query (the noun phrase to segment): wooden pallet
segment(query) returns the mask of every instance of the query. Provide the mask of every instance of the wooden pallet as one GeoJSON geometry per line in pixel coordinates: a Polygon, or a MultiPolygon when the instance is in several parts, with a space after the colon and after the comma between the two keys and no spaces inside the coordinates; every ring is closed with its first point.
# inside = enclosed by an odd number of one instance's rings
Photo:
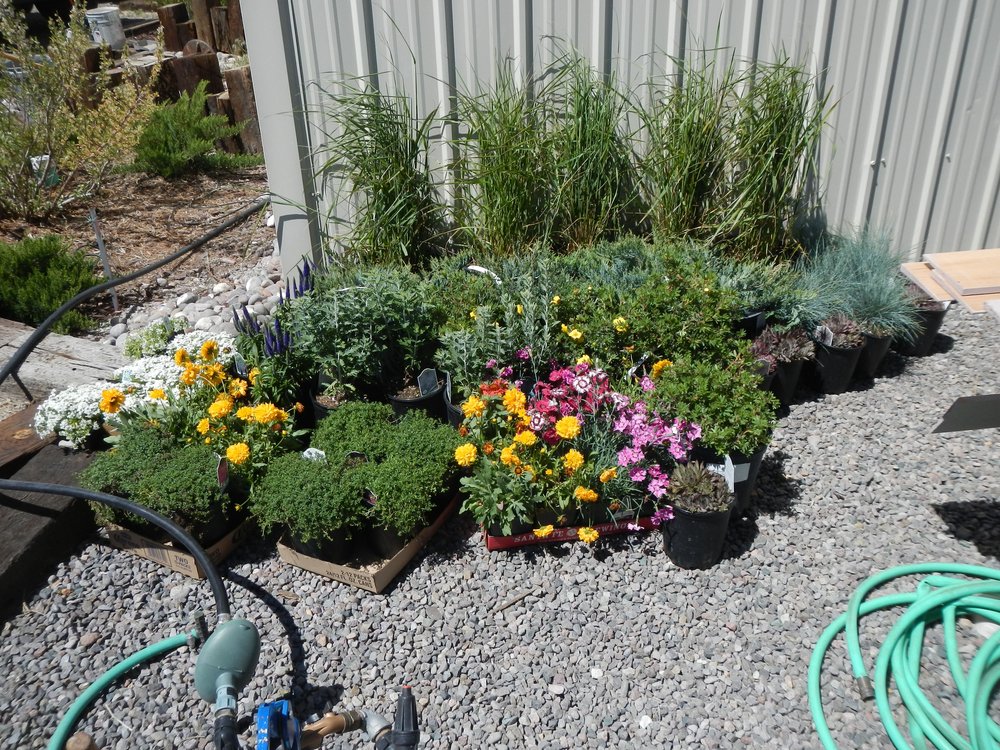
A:
{"type": "Polygon", "coordinates": [[[948,292],[952,294],[956,300],[968,310],[975,313],[983,312],[986,308],[987,301],[1000,300],[1000,293],[964,294],[959,293],[952,284],[950,278],[936,270],[932,270],[932,280],[936,282],[948,292]]]}
{"type": "Polygon", "coordinates": [[[935,301],[944,302],[950,302],[954,300],[954,296],[933,278],[933,270],[929,263],[921,261],[917,262],[905,263],[901,265],[901,272],[918,286],[935,301]]]}

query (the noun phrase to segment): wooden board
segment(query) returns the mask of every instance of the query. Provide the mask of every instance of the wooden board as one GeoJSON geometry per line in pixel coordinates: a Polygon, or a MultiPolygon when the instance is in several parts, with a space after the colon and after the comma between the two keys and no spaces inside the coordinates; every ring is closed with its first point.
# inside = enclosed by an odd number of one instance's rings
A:
{"type": "Polygon", "coordinates": [[[940,302],[953,301],[955,297],[932,278],[932,267],[927,262],[921,262],[902,263],[901,268],[902,273],[919,287],[933,299],[940,302]]]}
{"type": "Polygon", "coordinates": [[[34,453],[55,440],[55,435],[39,437],[35,431],[33,424],[34,416],[37,410],[38,404],[34,403],[0,422],[0,468],[25,456],[34,453]]]}
{"type": "Polygon", "coordinates": [[[962,295],[967,295],[1000,293],[1000,249],[990,249],[945,253],[927,254],[924,259],[929,262],[935,270],[939,272],[951,282],[949,286],[962,295]]]}
{"type": "Polygon", "coordinates": [[[941,285],[945,290],[954,295],[954,298],[968,310],[975,313],[983,312],[988,301],[1000,299],[1000,293],[964,295],[958,293],[949,278],[948,278],[936,270],[932,270],[932,279],[941,285]]]}

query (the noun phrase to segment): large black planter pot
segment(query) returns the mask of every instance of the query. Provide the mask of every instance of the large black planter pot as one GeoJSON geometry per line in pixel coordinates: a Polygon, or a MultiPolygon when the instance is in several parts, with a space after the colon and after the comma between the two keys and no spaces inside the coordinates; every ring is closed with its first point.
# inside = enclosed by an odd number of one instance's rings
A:
{"type": "Polygon", "coordinates": [[[894,347],[899,353],[909,356],[926,356],[929,352],[940,329],[948,309],[947,305],[943,304],[940,310],[918,310],[918,315],[920,319],[920,325],[914,342],[896,341],[894,347]]]}
{"type": "Polygon", "coordinates": [[[760,389],[766,391],[770,390],[776,374],[776,368],[772,370],[770,367],[770,363],[765,360],[758,360],[757,362],[761,379],[759,386],[760,389]]]}
{"type": "Polygon", "coordinates": [[[400,552],[406,545],[409,540],[402,537],[392,529],[373,526],[368,531],[368,540],[371,547],[378,556],[384,559],[390,559],[400,552]]]}
{"type": "Polygon", "coordinates": [[[892,339],[888,336],[875,336],[864,333],[865,343],[855,369],[855,377],[859,379],[872,379],[888,352],[892,339]]]}
{"type": "Polygon", "coordinates": [[[461,425],[464,420],[464,414],[459,405],[454,403],[452,393],[452,385],[450,373],[445,370],[445,388],[442,395],[445,407],[446,418],[450,426],[457,429],[461,425]]]}
{"type": "Polygon", "coordinates": [[[755,485],[757,476],[767,449],[767,443],[752,454],[748,456],[736,450],[730,451],[730,457],[734,467],[734,488],[735,498],[734,512],[738,515],[742,515],[749,509],[751,493],[755,485]]]}
{"type": "Polygon", "coordinates": [[[732,502],[726,510],[708,513],[690,513],[674,506],[674,518],[661,526],[665,552],[674,564],[681,568],[690,569],[704,569],[712,567],[720,559],[733,506],[732,502]]]}
{"type": "Polygon", "coordinates": [[[350,560],[353,554],[353,541],[348,538],[346,531],[340,530],[332,535],[329,539],[304,542],[290,534],[286,536],[286,540],[291,548],[302,554],[336,564],[342,564],[350,560]]]}
{"type": "Polygon", "coordinates": [[[445,403],[446,380],[445,373],[439,373],[437,387],[416,398],[400,398],[396,396],[387,396],[388,400],[395,413],[401,416],[412,410],[419,410],[442,422],[448,422],[448,416],[445,403]]]}
{"type": "Polygon", "coordinates": [[[789,406],[793,400],[798,385],[805,360],[797,360],[790,362],[778,362],[775,371],[770,390],[779,400],[783,406],[789,406]]]}
{"type": "Polygon", "coordinates": [[[863,347],[845,348],[831,347],[816,341],[816,348],[814,364],[814,376],[817,389],[820,393],[832,395],[843,393],[848,388],[852,378],[863,347]]]}

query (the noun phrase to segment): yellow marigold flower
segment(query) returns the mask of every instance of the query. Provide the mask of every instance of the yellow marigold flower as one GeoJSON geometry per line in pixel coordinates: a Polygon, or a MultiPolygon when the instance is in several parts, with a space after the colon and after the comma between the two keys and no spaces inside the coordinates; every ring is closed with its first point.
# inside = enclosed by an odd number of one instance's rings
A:
{"type": "Polygon", "coordinates": [[[592,544],[598,540],[600,534],[593,527],[582,527],[578,529],[578,538],[587,544],[592,544]]]}
{"type": "Polygon", "coordinates": [[[584,462],[584,457],[578,450],[572,449],[567,452],[563,458],[563,463],[567,472],[571,474],[580,468],[584,462]]]}
{"type": "Polygon", "coordinates": [[[236,465],[240,465],[246,462],[250,456],[250,450],[248,444],[241,442],[229,446],[226,451],[226,456],[229,461],[236,465]]]}
{"type": "Polygon", "coordinates": [[[254,411],[253,407],[247,406],[243,406],[237,410],[236,417],[244,421],[248,421],[252,420],[254,415],[254,411]]]}
{"type": "Polygon", "coordinates": [[[511,466],[516,466],[521,463],[516,454],[515,446],[511,445],[504,447],[501,451],[501,461],[504,465],[511,466]]]}
{"type": "Polygon", "coordinates": [[[220,419],[231,413],[233,405],[233,398],[224,394],[218,397],[208,408],[208,412],[211,417],[215,419],[220,419]]]}
{"type": "Polygon", "coordinates": [[[200,349],[199,355],[203,361],[210,362],[214,361],[218,357],[219,348],[216,341],[211,339],[204,342],[200,349]]]}
{"type": "Polygon", "coordinates": [[[579,420],[575,416],[569,415],[558,420],[555,425],[555,429],[558,436],[564,439],[572,439],[578,436],[581,428],[579,420]]]}
{"type": "Polygon", "coordinates": [[[200,375],[206,382],[213,386],[218,386],[222,384],[225,379],[225,371],[221,364],[214,362],[202,368],[200,375]]]}
{"type": "Polygon", "coordinates": [[[584,354],[577,359],[576,364],[590,364],[592,361],[589,355],[584,354]]]}
{"type": "Polygon", "coordinates": [[[515,435],[514,441],[519,444],[529,447],[537,443],[537,436],[529,430],[525,430],[515,435]]]}
{"type": "Polygon", "coordinates": [[[99,408],[101,412],[109,414],[117,413],[121,409],[125,402],[125,394],[114,388],[103,390],[99,404],[99,408]]]}
{"type": "Polygon", "coordinates": [[[249,371],[248,376],[249,383],[252,385],[255,385],[257,380],[261,373],[260,368],[254,367],[249,371]]]}
{"type": "Polygon", "coordinates": [[[627,320],[623,317],[616,317],[612,322],[614,328],[616,332],[623,333],[628,330],[628,324],[627,320]]]}
{"type": "Polygon", "coordinates": [[[551,304],[556,305],[560,304],[561,298],[559,295],[555,295],[551,300],[551,304]]]}
{"type": "Polygon", "coordinates": [[[505,409],[512,414],[521,415],[525,410],[527,398],[523,392],[515,388],[511,388],[506,390],[503,396],[503,404],[505,409]]]}
{"type": "Polygon", "coordinates": [[[523,307],[521,304],[517,304],[519,305],[516,305],[516,313],[519,315],[523,315],[523,307]]]}
{"type": "Polygon", "coordinates": [[[265,403],[253,407],[253,420],[261,424],[279,423],[284,422],[288,415],[285,411],[277,407],[271,403],[265,403]]]}
{"type": "Polygon", "coordinates": [[[196,431],[201,435],[205,435],[210,429],[210,422],[208,418],[202,418],[198,423],[196,427],[196,431]]]}
{"type": "Polygon", "coordinates": [[[613,467],[601,472],[599,479],[601,483],[606,483],[617,477],[617,468],[613,467]]]}
{"type": "Polygon", "coordinates": [[[477,457],[477,449],[475,445],[471,443],[466,443],[456,448],[454,455],[456,462],[461,466],[466,467],[472,465],[475,461],[477,457]]]}
{"type": "Polygon", "coordinates": [[[662,359],[653,364],[651,371],[652,378],[656,379],[662,374],[663,370],[673,365],[669,359],[662,359]]]}
{"type": "Polygon", "coordinates": [[[175,351],[174,357],[174,361],[178,366],[182,366],[186,365],[189,361],[189,357],[188,353],[185,349],[181,348],[175,351]]]}
{"type": "Polygon", "coordinates": [[[566,332],[569,337],[574,341],[578,342],[582,340],[584,335],[583,332],[576,328],[572,328],[566,332]]]}
{"type": "Polygon", "coordinates": [[[574,491],[574,497],[581,502],[590,503],[595,502],[598,498],[598,494],[593,490],[579,485],[574,491]]]}
{"type": "Polygon", "coordinates": [[[553,473],[552,469],[546,469],[545,472],[544,472],[546,476],[551,476],[554,474],[553,473]]]}
{"type": "Polygon", "coordinates": [[[210,445],[212,441],[210,437],[205,437],[203,442],[207,445],[210,445]]]}
{"type": "Polygon", "coordinates": [[[294,405],[294,410],[299,414],[303,413],[305,409],[304,405],[300,402],[296,401],[294,405]]]}
{"type": "Polygon", "coordinates": [[[189,386],[194,385],[198,378],[201,369],[198,365],[188,362],[179,377],[179,381],[183,384],[189,386]]]}
{"type": "Polygon", "coordinates": [[[227,389],[230,395],[236,398],[242,397],[246,395],[248,391],[248,385],[247,381],[240,378],[234,378],[229,383],[227,389]]]}
{"type": "Polygon", "coordinates": [[[159,388],[155,388],[149,391],[148,396],[151,400],[162,400],[166,399],[166,394],[164,390],[159,388]]]}
{"type": "Polygon", "coordinates": [[[540,527],[533,530],[533,534],[538,538],[545,538],[549,536],[553,533],[554,529],[553,525],[549,524],[540,527]]]}
{"type": "Polygon", "coordinates": [[[462,411],[465,418],[480,417],[485,413],[486,405],[484,401],[477,396],[472,395],[461,405],[462,411]]]}

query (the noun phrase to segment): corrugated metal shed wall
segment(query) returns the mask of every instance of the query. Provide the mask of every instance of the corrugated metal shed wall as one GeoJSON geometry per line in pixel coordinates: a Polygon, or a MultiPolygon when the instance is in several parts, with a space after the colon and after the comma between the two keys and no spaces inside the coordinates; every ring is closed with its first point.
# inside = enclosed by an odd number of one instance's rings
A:
{"type": "MultiPolygon", "coordinates": [[[[640,0],[279,0],[277,12],[287,17],[284,36],[261,16],[247,30],[261,116],[271,123],[264,130],[265,152],[288,152],[276,139],[296,138],[292,121],[298,116],[300,154],[318,149],[331,129],[322,113],[322,88],[344,77],[365,76],[387,88],[402,86],[415,97],[420,111],[449,112],[453,90],[492,84],[498,63],[510,55],[523,73],[543,71],[562,45],[574,47],[600,70],[633,87],[672,70],[671,59],[693,55],[706,48],[725,48],[745,65],[777,57],[781,50],[819,75],[837,103],[820,152],[829,226],[843,230],[868,224],[891,230],[899,247],[915,258],[926,252],[1000,246],[1000,95],[1000,3],[971,0],[640,0]],[[305,112],[280,111],[269,103],[300,100],[305,112]],[[289,60],[287,76],[264,68],[283,56],[289,60]]],[[[268,155],[273,193],[304,202],[311,188],[300,173],[268,155]]],[[[435,133],[434,157],[440,166],[450,160],[449,131],[435,133]]],[[[303,251],[291,248],[287,266],[303,251]]]]}

